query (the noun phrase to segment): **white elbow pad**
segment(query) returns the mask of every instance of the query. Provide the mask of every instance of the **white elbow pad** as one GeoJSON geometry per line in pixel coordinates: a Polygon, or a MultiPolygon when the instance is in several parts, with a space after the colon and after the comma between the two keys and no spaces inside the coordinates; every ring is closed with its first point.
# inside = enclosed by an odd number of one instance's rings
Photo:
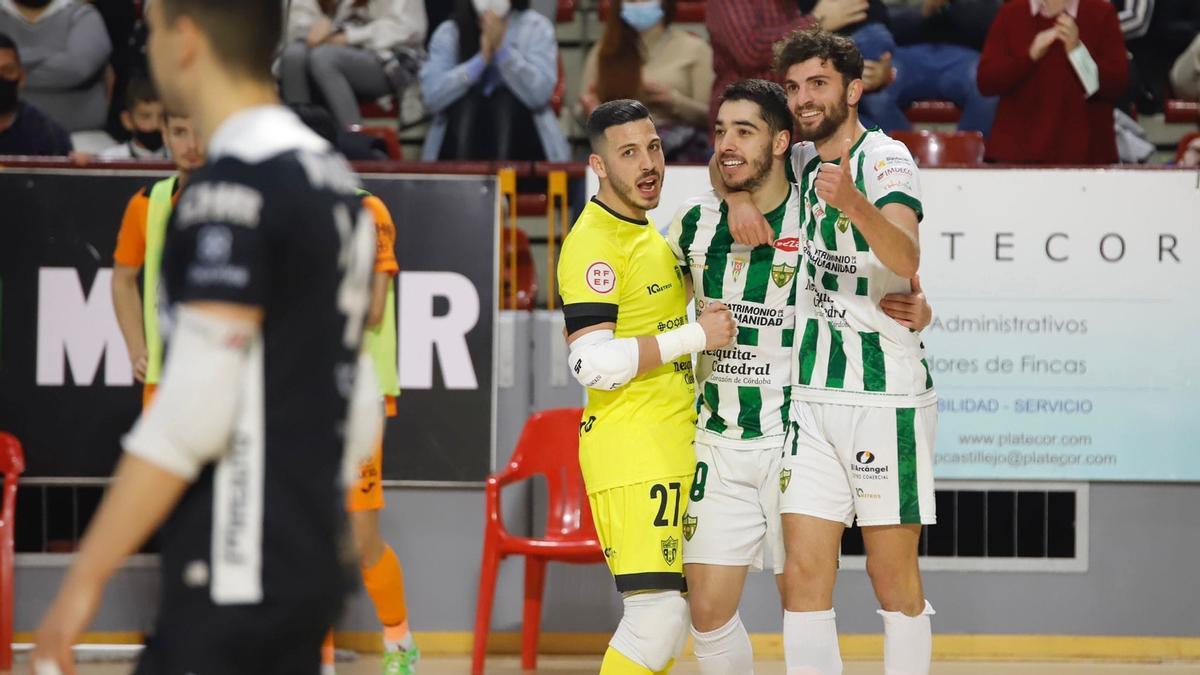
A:
{"type": "Polygon", "coordinates": [[[178,311],[162,376],[153,401],[123,440],[124,450],[188,480],[193,480],[203,466],[227,452],[239,409],[255,403],[246,399],[245,387],[255,385],[248,376],[253,368],[261,368],[262,347],[259,328],[256,324],[218,316],[182,306],[178,311]]]}
{"type": "Polygon", "coordinates": [[[381,438],[383,432],[384,416],[383,404],[370,355],[365,352],[359,355],[354,387],[351,395],[346,422],[342,469],[344,483],[349,486],[359,477],[359,464],[370,459],[381,438]]]}
{"type": "Polygon", "coordinates": [[[601,390],[613,390],[625,385],[638,374],[639,352],[637,338],[627,338],[615,339],[611,330],[598,330],[577,338],[570,346],[569,366],[574,376],[584,387],[601,390]]]}

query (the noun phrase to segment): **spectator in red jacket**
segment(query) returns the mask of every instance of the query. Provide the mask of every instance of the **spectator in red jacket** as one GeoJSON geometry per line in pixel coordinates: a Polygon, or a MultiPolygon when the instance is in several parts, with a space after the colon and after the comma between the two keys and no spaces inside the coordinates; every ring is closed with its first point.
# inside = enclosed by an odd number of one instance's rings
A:
{"type": "Polygon", "coordinates": [[[1114,104],[1127,88],[1128,63],[1120,25],[1113,6],[1104,0],[1011,0],[1002,7],[988,35],[978,67],[977,81],[981,94],[1001,96],[987,151],[988,160],[1011,163],[1104,164],[1117,162],[1113,114],[1114,104]]]}

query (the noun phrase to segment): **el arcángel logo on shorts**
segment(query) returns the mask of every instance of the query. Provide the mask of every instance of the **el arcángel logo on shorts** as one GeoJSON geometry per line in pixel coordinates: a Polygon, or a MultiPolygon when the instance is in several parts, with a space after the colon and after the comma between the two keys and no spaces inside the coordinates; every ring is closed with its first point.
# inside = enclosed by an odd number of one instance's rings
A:
{"type": "Polygon", "coordinates": [[[698,524],[698,518],[685,513],[682,523],[682,528],[683,536],[686,541],[690,541],[694,535],[698,524]]]}
{"type": "Polygon", "coordinates": [[[792,473],[792,469],[784,469],[780,471],[779,482],[781,492],[786,492],[791,480],[792,473]]]}
{"type": "Polygon", "coordinates": [[[856,453],[854,463],[851,467],[852,471],[857,477],[870,480],[874,480],[883,479],[889,471],[889,467],[886,465],[875,466],[876,455],[869,451],[864,450],[856,453]]]}
{"type": "Polygon", "coordinates": [[[669,537],[661,542],[661,550],[665,563],[670,566],[673,565],[677,557],[679,541],[673,537],[669,537]]]}

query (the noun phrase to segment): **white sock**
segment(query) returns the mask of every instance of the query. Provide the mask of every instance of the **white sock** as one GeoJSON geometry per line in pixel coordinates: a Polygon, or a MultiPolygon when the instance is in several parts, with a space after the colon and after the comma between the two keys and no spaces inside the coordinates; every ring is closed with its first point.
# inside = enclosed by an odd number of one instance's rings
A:
{"type": "Polygon", "coordinates": [[[843,668],[837,635],[835,610],[831,609],[823,611],[799,612],[785,611],[783,633],[787,675],[841,675],[843,668]]]}
{"type": "Polygon", "coordinates": [[[389,652],[402,651],[409,651],[416,645],[411,632],[408,632],[402,640],[398,641],[389,641],[385,639],[384,642],[385,650],[389,652]]]}
{"type": "Polygon", "coordinates": [[[900,612],[877,611],[883,617],[885,638],[884,647],[884,675],[929,675],[931,664],[932,641],[930,615],[936,613],[926,599],[924,611],[916,617],[910,617],[900,612]]]}
{"type": "Polygon", "coordinates": [[[691,627],[691,634],[694,639],[694,651],[702,675],[752,675],[754,671],[753,666],[753,655],[750,640],[739,614],[735,613],[733,617],[723,626],[712,631],[703,633],[691,627]]]}

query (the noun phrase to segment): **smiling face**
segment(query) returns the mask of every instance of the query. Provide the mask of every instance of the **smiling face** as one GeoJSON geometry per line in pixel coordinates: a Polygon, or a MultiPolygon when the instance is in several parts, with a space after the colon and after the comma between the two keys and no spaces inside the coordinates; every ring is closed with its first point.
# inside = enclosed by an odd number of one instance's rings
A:
{"type": "Polygon", "coordinates": [[[609,127],[604,132],[604,137],[589,161],[603,184],[607,182],[616,198],[631,210],[644,213],[657,207],[660,200],[665,163],[661,141],[652,120],[645,118],[609,127]]]}
{"type": "Polygon", "coordinates": [[[776,142],[758,104],[748,100],[731,100],[723,103],[719,109],[715,129],[715,148],[721,173],[727,187],[731,190],[753,192],[763,185],[771,171],[776,142]]]}
{"type": "Polygon", "coordinates": [[[796,121],[798,140],[820,143],[829,138],[850,117],[850,107],[857,105],[862,93],[862,81],[857,79],[846,83],[843,75],[836,70],[831,62],[818,58],[812,58],[789,67],[785,77],[784,88],[788,98],[788,106],[796,121]]]}

